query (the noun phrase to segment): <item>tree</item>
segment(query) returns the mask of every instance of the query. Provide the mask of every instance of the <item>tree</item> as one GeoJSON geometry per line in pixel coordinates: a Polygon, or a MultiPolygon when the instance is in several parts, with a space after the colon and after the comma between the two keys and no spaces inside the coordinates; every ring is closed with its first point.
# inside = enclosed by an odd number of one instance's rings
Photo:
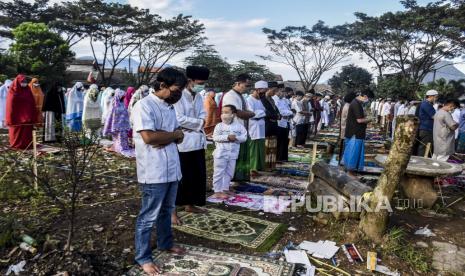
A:
{"type": "Polygon", "coordinates": [[[140,41],[159,31],[153,24],[155,15],[151,15],[147,10],[141,10],[127,4],[123,4],[112,2],[105,2],[101,0],[80,0],[81,9],[86,12],[82,16],[92,23],[86,26],[86,34],[90,39],[90,44],[94,60],[97,61],[101,58],[102,62],[96,62],[97,70],[104,85],[110,85],[117,66],[139,48],[140,41]],[[99,43],[103,52],[98,52],[96,47],[99,43]]]}
{"type": "Polygon", "coordinates": [[[36,23],[26,22],[21,24],[12,31],[14,38],[14,43],[10,46],[10,51],[17,65],[17,71],[32,75],[41,76],[42,80],[46,82],[50,82],[63,80],[67,64],[73,59],[74,53],[70,51],[69,46],[58,34],[51,32],[47,26],[43,23],[36,23]]]}
{"type": "Polygon", "coordinates": [[[258,80],[275,81],[276,79],[276,75],[269,70],[265,65],[258,64],[258,63],[254,61],[249,61],[241,60],[236,64],[232,65],[232,72],[231,72],[233,76],[236,76],[243,73],[246,73],[250,75],[253,82],[260,81],[258,80]]]}
{"type": "Polygon", "coordinates": [[[376,87],[376,93],[375,93],[377,97],[388,98],[398,98],[399,96],[403,96],[410,100],[417,99],[417,94],[410,94],[406,91],[414,91],[415,84],[399,75],[387,75],[382,78],[379,78],[378,83],[376,87]]]}
{"type": "Polygon", "coordinates": [[[204,25],[197,20],[192,20],[191,16],[184,16],[182,14],[167,20],[161,20],[158,16],[153,18],[154,20],[153,25],[159,29],[159,33],[150,35],[148,39],[140,40],[140,46],[138,49],[138,53],[140,64],[137,75],[137,86],[151,82],[158,71],[157,68],[162,68],[174,57],[179,54],[188,50],[193,47],[202,43],[206,39],[202,35],[204,32],[204,25]]]}
{"type": "Polygon", "coordinates": [[[443,59],[451,59],[460,55],[463,50],[460,45],[460,30],[445,25],[444,20],[451,12],[451,7],[440,2],[430,3],[425,6],[418,6],[414,0],[402,2],[407,10],[395,13],[387,12],[378,17],[371,17],[361,13],[356,13],[357,21],[351,24],[337,27],[333,35],[337,40],[350,49],[366,54],[377,66],[380,77],[384,76],[384,71],[388,70],[399,75],[404,83],[409,83],[410,90],[403,92],[409,97],[414,97],[426,75],[434,69],[436,64],[443,59]]]}
{"type": "Polygon", "coordinates": [[[349,92],[361,91],[365,91],[369,89],[372,83],[372,74],[365,69],[351,64],[352,65],[343,66],[341,72],[336,72],[334,76],[328,80],[328,83],[337,94],[343,95],[349,92]]]}
{"type": "Polygon", "coordinates": [[[15,77],[16,73],[17,73],[16,69],[15,59],[7,52],[0,52],[0,81],[4,82],[6,79],[15,77]]]}
{"type": "Polygon", "coordinates": [[[43,23],[47,24],[52,21],[53,21],[56,15],[53,11],[48,4],[50,0],[34,0],[34,2],[19,0],[15,0],[11,1],[0,1],[0,26],[4,28],[0,32],[0,36],[9,38],[13,38],[12,30],[17,27],[24,22],[28,22],[43,23]]]}
{"type": "Polygon", "coordinates": [[[187,57],[185,61],[187,65],[191,65],[204,66],[210,69],[210,76],[208,82],[208,86],[222,91],[226,91],[230,90],[234,81],[234,77],[231,71],[231,66],[226,60],[222,58],[216,50],[210,45],[204,45],[195,49],[191,56],[187,57]]]}
{"type": "Polygon", "coordinates": [[[384,203],[391,201],[395,191],[400,182],[402,177],[405,172],[410,159],[412,148],[414,144],[419,121],[415,116],[398,116],[397,121],[393,144],[386,161],[384,165],[384,169],[373,192],[369,196],[366,203],[374,212],[362,211],[359,227],[369,238],[380,244],[388,222],[388,210],[384,209],[376,210],[384,203]]]}
{"type": "Polygon", "coordinates": [[[418,96],[420,99],[424,98],[427,90],[433,89],[438,91],[440,100],[451,98],[458,98],[465,93],[465,79],[457,80],[453,80],[447,81],[442,78],[435,81],[422,86],[419,90],[418,96]]]}
{"type": "Polygon", "coordinates": [[[332,69],[338,64],[342,62],[347,55],[347,51],[341,47],[331,39],[329,34],[333,31],[320,21],[310,29],[304,26],[300,27],[290,26],[284,28],[278,31],[272,29],[264,28],[263,31],[267,36],[268,40],[268,46],[274,56],[259,56],[263,59],[287,65],[293,68],[296,72],[305,90],[307,91],[314,88],[324,73],[332,69]]]}

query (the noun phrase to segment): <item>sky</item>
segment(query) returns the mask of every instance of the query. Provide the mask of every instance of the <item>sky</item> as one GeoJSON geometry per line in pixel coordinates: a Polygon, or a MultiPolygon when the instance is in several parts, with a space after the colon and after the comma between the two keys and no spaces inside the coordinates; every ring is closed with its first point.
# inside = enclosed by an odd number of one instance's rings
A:
{"type": "MultiPolygon", "coordinates": [[[[311,26],[320,20],[331,26],[355,21],[354,12],[363,12],[372,16],[380,15],[388,11],[398,11],[404,9],[398,0],[113,0],[123,3],[128,3],[134,6],[147,9],[164,17],[171,17],[181,13],[185,15],[191,15],[205,25],[205,34],[208,39],[207,43],[213,45],[228,62],[234,63],[240,60],[252,60],[268,66],[272,72],[282,75],[285,80],[298,80],[297,74],[289,66],[262,60],[258,55],[266,56],[270,54],[266,46],[267,38],[262,32],[262,28],[280,29],[287,26],[311,26]]],[[[352,54],[342,63],[322,76],[321,82],[325,82],[344,65],[353,64],[366,68],[376,76],[376,71],[368,60],[357,54],[352,54]]],[[[77,57],[92,55],[88,40],[83,40],[72,48],[77,57]]],[[[177,56],[168,63],[180,66],[185,66],[183,61],[187,54],[177,56]]],[[[420,5],[428,4],[429,0],[417,0],[420,5]]],[[[51,2],[62,2],[59,0],[51,0],[51,2]]]]}
{"type": "MultiPolygon", "coordinates": [[[[403,10],[402,6],[398,0],[233,0],[122,0],[121,2],[148,9],[163,16],[171,16],[181,13],[192,16],[204,23],[209,44],[213,44],[222,56],[232,63],[242,59],[247,60],[253,60],[266,65],[275,73],[282,75],[285,80],[298,80],[297,74],[289,67],[285,65],[262,60],[257,55],[269,55],[270,53],[266,47],[267,38],[262,32],[262,28],[280,29],[288,25],[300,26],[304,25],[311,26],[320,20],[331,26],[355,21],[354,12],[362,12],[372,15],[380,15],[385,12],[403,10]]],[[[322,76],[322,83],[330,77],[343,65],[353,63],[366,68],[375,73],[368,61],[355,54],[346,59],[344,63],[322,76]]],[[[182,55],[170,63],[182,63],[182,55]]],[[[425,4],[430,1],[418,0],[418,4],[425,4]]]]}

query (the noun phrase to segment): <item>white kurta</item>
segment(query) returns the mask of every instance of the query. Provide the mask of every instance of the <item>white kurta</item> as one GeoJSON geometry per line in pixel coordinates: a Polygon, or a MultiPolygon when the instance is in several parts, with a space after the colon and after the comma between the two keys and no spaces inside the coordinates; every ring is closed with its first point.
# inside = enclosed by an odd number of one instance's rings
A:
{"type": "Polygon", "coordinates": [[[240,143],[247,141],[247,131],[243,126],[235,120],[230,124],[218,123],[214,129],[213,138],[216,147],[213,153],[214,161],[213,184],[214,192],[221,192],[229,190],[230,182],[234,175],[236,161],[238,157],[240,148],[240,143]],[[228,140],[228,135],[235,135],[237,140],[234,143],[228,140]]]}
{"type": "MultiPolygon", "coordinates": [[[[454,121],[458,124],[460,123],[460,115],[461,111],[460,108],[456,108],[452,114],[452,117],[454,121]]],[[[455,132],[455,139],[457,139],[459,134],[459,129],[457,128],[455,132]]]]}
{"type": "Polygon", "coordinates": [[[279,97],[276,99],[274,99],[276,105],[282,117],[282,119],[278,120],[278,126],[282,128],[288,128],[289,126],[289,119],[284,119],[284,117],[292,116],[293,114],[288,104],[287,100],[283,98],[281,100],[279,97]]]}
{"type": "Polygon", "coordinates": [[[303,111],[303,102],[296,99],[294,99],[292,103],[292,110],[293,108],[296,112],[296,114],[293,119],[293,120],[296,125],[304,124],[305,122],[305,118],[304,114],[299,113],[303,111]]]}
{"type": "Polygon", "coordinates": [[[176,115],[171,105],[168,104],[153,94],[152,94],[137,102],[133,110],[133,134],[135,146],[137,169],[137,177],[139,183],[148,184],[167,183],[181,180],[182,175],[180,165],[178,150],[174,142],[162,147],[154,147],[145,143],[139,132],[143,130],[161,131],[172,132],[178,128],[178,123],[176,119],[176,115]]]}
{"type": "Polygon", "coordinates": [[[247,100],[247,108],[251,111],[255,113],[255,116],[249,120],[248,132],[251,139],[252,140],[265,139],[265,121],[266,113],[265,108],[260,100],[250,96],[247,100]]]}
{"type": "Polygon", "coordinates": [[[329,119],[330,109],[328,102],[323,100],[320,100],[320,104],[323,110],[321,113],[321,121],[320,121],[323,126],[323,123],[326,127],[329,123],[329,119]]]}
{"type": "Polygon", "coordinates": [[[109,115],[109,110],[110,112],[111,104],[114,96],[115,90],[110,87],[108,88],[106,88],[102,94],[101,101],[100,106],[101,104],[102,118],[102,124],[105,124],[107,116],[109,115]]]}
{"type": "Polygon", "coordinates": [[[203,98],[197,93],[194,98],[190,91],[186,89],[183,90],[181,99],[173,105],[176,112],[176,117],[180,126],[183,130],[184,136],[183,142],[177,146],[180,152],[189,152],[207,148],[206,147],[206,137],[203,129],[206,115],[203,104],[203,98]]]}

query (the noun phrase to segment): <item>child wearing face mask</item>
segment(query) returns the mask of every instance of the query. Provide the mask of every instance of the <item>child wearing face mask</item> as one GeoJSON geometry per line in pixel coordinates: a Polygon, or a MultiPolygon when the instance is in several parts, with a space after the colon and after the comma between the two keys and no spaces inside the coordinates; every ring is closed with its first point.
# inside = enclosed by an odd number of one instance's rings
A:
{"type": "Polygon", "coordinates": [[[232,194],[229,190],[231,178],[233,178],[237,159],[239,154],[240,144],[247,140],[247,132],[244,126],[235,120],[237,109],[232,105],[226,105],[222,107],[221,118],[221,123],[217,124],[214,130],[213,137],[216,148],[213,153],[214,161],[213,186],[215,198],[226,199],[232,194]]]}

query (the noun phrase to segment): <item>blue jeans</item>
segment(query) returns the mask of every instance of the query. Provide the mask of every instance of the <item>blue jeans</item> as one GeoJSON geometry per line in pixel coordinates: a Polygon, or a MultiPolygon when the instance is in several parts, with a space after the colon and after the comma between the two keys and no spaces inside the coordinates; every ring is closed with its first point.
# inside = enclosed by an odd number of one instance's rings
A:
{"type": "Polygon", "coordinates": [[[171,225],[171,215],[174,210],[178,184],[177,180],[176,182],[152,184],[140,184],[140,188],[142,195],[142,204],[140,212],[136,222],[135,241],[135,261],[141,265],[152,262],[152,252],[150,244],[153,225],[156,223],[157,231],[157,248],[160,250],[167,250],[173,248],[173,239],[171,225]]]}

